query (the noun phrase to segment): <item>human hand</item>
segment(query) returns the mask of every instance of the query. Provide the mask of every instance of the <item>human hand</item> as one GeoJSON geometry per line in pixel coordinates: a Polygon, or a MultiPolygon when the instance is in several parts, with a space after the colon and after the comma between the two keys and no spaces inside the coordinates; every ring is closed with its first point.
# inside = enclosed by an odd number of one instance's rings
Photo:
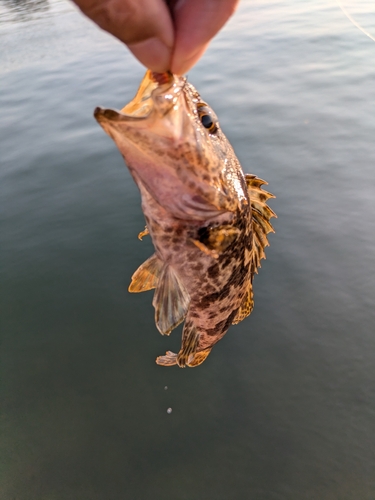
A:
{"type": "Polygon", "coordinates": [[[206,49],[211,39],[221,28],[233,13],[239,0],[110,0],[74,0],[82,11],[103,29],[109,32],[125,43],[138,60],[151,70],[158,72],[164,72],[168,70],[180,75],[187,72],[199,59],[206,49]]]}

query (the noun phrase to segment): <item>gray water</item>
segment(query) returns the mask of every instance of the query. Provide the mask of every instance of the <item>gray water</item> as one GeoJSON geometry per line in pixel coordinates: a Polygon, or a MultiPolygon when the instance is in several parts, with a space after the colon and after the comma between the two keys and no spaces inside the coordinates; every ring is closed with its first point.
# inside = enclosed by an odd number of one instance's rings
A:
{"type": "MultiPolygon", "coordinates": [[[[155,357],[180,347],[180,329],[169,338],[160,336],[154,325],[151,293],[132,295],[126,291],[132,273],[152,252],[151,240],[138,241],[137,234],[144,226],[139,194],[115,146],[91,117],[95,105],[122,107],[134,94],[144,71],[120,43],[97,28],[65,0],[0,0],[0,158],[2,294],[2,381],[1,500],[374,500],[375,492],[375,43],[349,22],[334,0],[243,0],[237,14],[213,42],[206,54],[188,77],[215,110],[245,169],[267,180],[277,198],[270,203],[278,215],[266,259],[255,281],[255,310],[251,316],[230,330],[201,367],[195,369],[163,368],[154,364],[155,357]]],[[[372,1],[341,0],[352,16],[375,36],[375,7],[372,1]]]]}

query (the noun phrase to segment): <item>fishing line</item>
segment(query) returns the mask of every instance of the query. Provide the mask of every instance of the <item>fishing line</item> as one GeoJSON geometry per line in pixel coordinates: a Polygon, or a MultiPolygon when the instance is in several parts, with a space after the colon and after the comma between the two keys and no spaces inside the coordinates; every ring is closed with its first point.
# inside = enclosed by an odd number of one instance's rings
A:
{"type": "Polygon", "coordinates": [[[361,31],[371,39],[374,41],[375,41],[375,37],[373,36],[369,33],[358,23],[355,20],[349,13],[341,3],[341,1],[340,0],[336,0],[337,3],[342,11],[349,20],[361,31]]]}

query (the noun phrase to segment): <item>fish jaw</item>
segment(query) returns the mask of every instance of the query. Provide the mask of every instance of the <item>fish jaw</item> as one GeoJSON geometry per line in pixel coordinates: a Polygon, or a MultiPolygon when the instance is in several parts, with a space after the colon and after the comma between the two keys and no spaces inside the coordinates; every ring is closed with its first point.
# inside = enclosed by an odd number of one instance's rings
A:
{"type": "Polygon", "coordinates": [[[97,107],[94,112],[94,116],[107,133],[113,138],[118,146],[122,146],[123,152],[126,156],[126,148],[118,136],[126,136],[128,142],[132,142],[146,153],[147,143],[158,144],[162,147],[177,147],[181,141],[195,142],[195,131],[190,118],[190,114],[183,90],[186,82],[185,78],[172,75],[168,73],[159,75],[159,79],[165,75],[161,83],[155,80],[151,71],[147,71],[138,91],[133,100],[120,111],[97,107]],[[142,136],[149,137],[149,141],[141,141],[142,136]]]}

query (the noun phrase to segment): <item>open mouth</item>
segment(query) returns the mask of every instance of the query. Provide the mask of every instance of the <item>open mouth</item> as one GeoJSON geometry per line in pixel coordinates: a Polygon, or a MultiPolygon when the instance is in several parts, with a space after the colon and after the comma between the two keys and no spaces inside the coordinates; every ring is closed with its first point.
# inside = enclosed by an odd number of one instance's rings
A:
{"type": "Polygon", "coordinates": [[[119,132],[118,126],[125,125],[122,131],[124,135],[129,135],[129,128],[146,129],[152,134],[175,141],[179,141],[191,134],[189,122],[189,112],[183,90],[187,79],[168,73],[154,73],[148,70],[145,75],[135,96],[121,111],[97,107],[94,112],[95,117],[108,134],[114,127],[119,132]]]}
{"type": "Polygon", "coordinates": [[[132,100],[119,111],[97,107],[94,112],[95,117],[99,123],[103,121],[126,121],[133,122],[149,118],[154,111],[161,117],[166,115],[179,101],[181,93],[186,81],[184,78],[176,77],[170,72],[162,73],[156,73],[148,70],[145,75],[135,96],[132,100]]]}

